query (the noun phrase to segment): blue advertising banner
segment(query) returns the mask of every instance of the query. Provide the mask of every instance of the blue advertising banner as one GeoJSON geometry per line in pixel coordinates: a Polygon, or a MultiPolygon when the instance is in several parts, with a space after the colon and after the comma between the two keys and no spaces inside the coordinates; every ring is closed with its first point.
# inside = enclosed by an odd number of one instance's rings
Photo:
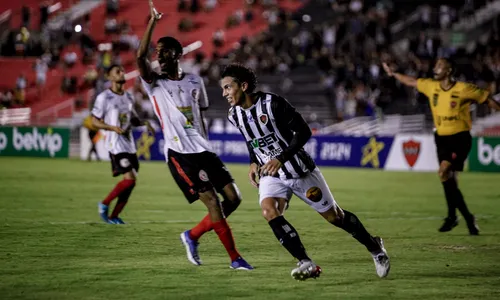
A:
{"type": "MultiPolygon", "coordinates": [[[[305,146],[305,150],[309,153],[319,166],[357,167],[368,168],[383,168],[385,164],[394,139],[393,137],[363,137],[341,136],[313,136],[305,146]]],[[[229,163],[249,163],[249,158],[248,151],[243,137],[239,134],[210,134],[210,138],[214,152],[218,154],[222,161],[229,163]]],[[[161,133],[157,133],[154,137],[145,132],[141,132],[135,131],[134,136],[136,142],[138,158],[142,160],[166,160],[163,151],[163,138],[161,133]]]]}

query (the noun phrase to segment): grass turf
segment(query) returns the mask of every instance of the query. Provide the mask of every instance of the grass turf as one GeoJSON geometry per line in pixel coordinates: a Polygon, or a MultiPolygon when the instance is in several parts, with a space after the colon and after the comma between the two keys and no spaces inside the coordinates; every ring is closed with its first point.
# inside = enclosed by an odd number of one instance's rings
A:
{"type": "Polygon", "coordinates": [[[119,226],[100,223],[96,205],[110,190],[119,179],[112,178],[109,163],[90,163],[73,160],[59,160],[0,157],[0,294],[2,299],[291,299],[346,299],[354,298],[377,299],[499,299],[500,292],[500,175],[465,173],[460,180],[462,191],[481,228],[481,236],[469,237],[464,221],[450,233],[437,233],[446,209],[441,186],[434,173],[403,173],[366,170],[321,168],[337,201],[344,208],[356,213],[371,233],[383,237],[393,264],[389,278],[380,279],[376,276],[373,262],[367,251],[346,233],[330,225],[297,198],[293,198],[286,217],[297,229],[309,253],[324,270],[319,280],[296,282],[289,275],[296,263],[279,244],[260,213],[257,192],[247,181],[247,166],[235,165],[228,166],[242,191],[243,203],[229,219],[240,253],[257,268],[252,272],[229,270],[229,258],[213,231],[200,239],[200,255],[205,265],[196,268],[188,262],[179,240],[179,234],[197,223],[206,213],[202,203],[188,204],[173,181],[165,163],[142,163],[138,183],[122,216],[129,225],[119,226]]]}

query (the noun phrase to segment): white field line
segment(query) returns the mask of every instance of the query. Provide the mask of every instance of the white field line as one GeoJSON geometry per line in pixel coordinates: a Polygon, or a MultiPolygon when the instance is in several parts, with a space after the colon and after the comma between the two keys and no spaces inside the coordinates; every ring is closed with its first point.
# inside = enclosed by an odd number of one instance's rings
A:
{"type": "MultiPolygon", "coordinates": [[[[445,217],[441,216],[402,216],[407,213],[397,213],[395,214],[401,214],[401,216],[375,217],[371,217],[363,218],[363,220],[441,220],[445,217]]],[[[145,220],[129,221],[125,220],[128,225],[139,224],[195,224],[200,220],[145,220]]],[[[55,225],[90,225],[101,224],[105,225],[105,223],[98,220],[92,221],[74,221],[68,222],[64,221],[44,222],[29,222],[31,223],[21,222],[15,224],[33,224],[42,225],[46,224],[55,225]]],[[[499,218],[498,216],[488,215],[475,215],[477,220],[486,219],[495,219],[499,218]]],[[[236,223],[256,223],[253,221],[239,221],[236,223]]],[[[12,223],[4,223],[3,226],[12,226],[12,223]]],[[[395,213],[392,213],[393,216],[395,213]]]]}

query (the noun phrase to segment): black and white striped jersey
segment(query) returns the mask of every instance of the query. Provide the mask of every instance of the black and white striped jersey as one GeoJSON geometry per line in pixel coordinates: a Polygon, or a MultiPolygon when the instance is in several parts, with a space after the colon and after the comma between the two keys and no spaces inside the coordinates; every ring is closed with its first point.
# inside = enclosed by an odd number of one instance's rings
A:
{"type": "MultiPolygon", "coordinates": [[[[228,119],[232,124],[238,128],[247,141],[247,146],[250,152],[251,160],[261,166],[272,159],[277,157],[289,148],[295,133],[293,129],[295,124],[308,127],[302,117],[288,101],[277,95],[270,93],[256,92],[256,98],[257,100],[252,107],[245,109],[239,106],[231,107],[228,114],[228,119]]],[[[316,167],[314,161],[304,149],[300,147],[293,156],[290,156],[279,171],[278,176],[283,179],[299,178],[305,175],[316,167]]]]}

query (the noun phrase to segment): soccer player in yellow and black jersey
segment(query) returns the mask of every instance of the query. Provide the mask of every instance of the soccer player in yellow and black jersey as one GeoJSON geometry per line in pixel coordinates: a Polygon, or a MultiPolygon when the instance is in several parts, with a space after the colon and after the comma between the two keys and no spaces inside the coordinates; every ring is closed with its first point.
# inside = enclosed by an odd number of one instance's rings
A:
{"type": "Polygon", "coordinates": [[[450,60],[441,58],[437,60],[433,70],[435,79],[425,78],[416,78],[395,72],[384,62],[383,67],[388,74],[404,84],[415,88],[428,97],[432,112],[435,128],[435,140],[439,164],[439,169],[438,173],[443,186],[448,208],[448,215],[443,224],[439,229],[440,232],[448,232],[458,225],[458,219],[456,213],[457,208],[463,216],[471,235],[478,235],[479,231],[474,217],[469,211],[457,183],[457,172],[463,171],[464,163],[471,149],[472,139],[470,133],[472,123],[470,113],[470,104],[475,103],[482,104],[487,102],[490,107],[500,110],[500,104],[491,98],[488,91],[478,88],[476,85],[457,81],[453,78],[454,66],[450,60]]]}

